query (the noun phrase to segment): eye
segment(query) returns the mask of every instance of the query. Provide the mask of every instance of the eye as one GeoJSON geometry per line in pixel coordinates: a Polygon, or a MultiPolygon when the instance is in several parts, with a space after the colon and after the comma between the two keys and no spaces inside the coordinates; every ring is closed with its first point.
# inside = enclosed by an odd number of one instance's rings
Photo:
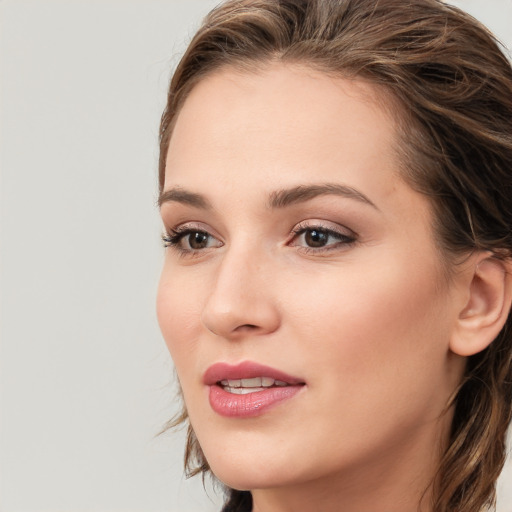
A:
{"type": "Polygon", "coordinates": [[[329,250],[348,246],[356,241],[356,236],[353,232],[346,230],[348,232],[342,232],[342,228],[338,229],[330,228],[320,225],[308,225],[310,226],[299,225],[293,231],[293,238],[290,244],[292,246],[301,247],[307,250],[329,250]]]}
{"type": "Polygon", "coordinates": [[[205,232],[199,231],[195,231],[181,237],[180,241],[181,241],[183,248],[195,250],[207,248],[209,244],[211,236],[205,232]]]}
{"type": "Polygon", "coordinates": [[[306,229],[303,235],[306,245],[310,247],[322,247],[328,244],[329,240],[330,234],[324,230],[316,229],[306,229]]]}
{"type": "Polygon", "coordinates": [[[184,253],[191,253],[211,248],[220,247],[224,244],[204,230],[184,227],[180,227],[163,235],[162,239],[165,247],[170,247],[184,253]]]}

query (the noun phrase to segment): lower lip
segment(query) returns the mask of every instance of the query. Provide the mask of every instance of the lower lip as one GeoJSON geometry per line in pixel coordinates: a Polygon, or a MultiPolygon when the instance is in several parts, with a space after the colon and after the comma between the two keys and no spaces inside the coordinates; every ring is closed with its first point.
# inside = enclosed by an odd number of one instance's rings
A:
{"type": "Polygon", "coordinates": [[[246,394],[235,394],[227,392],[221,387],[217,385],[211,385],[209,393],[209,401],[213,410],[220,415],[227,417],[232,417],[245,418],[259,416],[271,408],[280,403],[291,398],[299,392],[303,386],[295,385],[280,387],[274,387],[264,390],[246,394]]]}

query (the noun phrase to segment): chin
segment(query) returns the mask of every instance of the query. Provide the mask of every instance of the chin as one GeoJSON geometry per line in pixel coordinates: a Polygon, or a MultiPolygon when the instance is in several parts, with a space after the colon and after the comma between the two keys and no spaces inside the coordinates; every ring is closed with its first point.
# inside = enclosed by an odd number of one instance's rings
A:
{"type": "Polygon", "coordinates": [[[258,456],[257,450],[253,451],[245,451],[243,456],[240,449],[237,454],[231,454],[227,450],[222,453],[217,453],[207,458],[210,468],[217,479],[229,487],[238,490],[248,490],[261,489],[284,486],[298,479],[299,475],[294,472],[289,471],[289,464],[284,466],[278,461],[276,461],[275,456],[264,457],[258,456]]]}
{"type": "Polygon", "coordinates": [[[249,469],[245,471],[233,471],[223,468],[222,470],[218,471],[212,468],[213,474],[225,485],[233,489],[242,491],[243,490],[268,489],[275,487],[281,487],[286,486],[288,482],[284,479],[271,478],[263,471],[255,472],[249,469]]]}

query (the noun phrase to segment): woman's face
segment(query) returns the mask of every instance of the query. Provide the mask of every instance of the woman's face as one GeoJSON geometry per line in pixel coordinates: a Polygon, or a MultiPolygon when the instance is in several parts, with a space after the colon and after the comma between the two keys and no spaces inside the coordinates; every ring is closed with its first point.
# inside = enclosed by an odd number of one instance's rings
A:
{"type": "Polygon", "coordinates": [[[434,242],[429,201],[400,179],[393,120],[382,107],[383,97],[364,82],[336,79],[297,65],[274,64],[252,74],[225,69],[208,76],[193,89],[177,119],[169,149],[161,211],[168,241],[158,296],[158,320],[177,369],[190,420],[213,472],[231,487],[250,489],[301,484],[337,474],[351,475],[381,471],[402,459],[414,473],[414,460],[432,458],[447,420],[438,420],[460,376],[462,365],[447,349],[457,313],[451,299],[452,285],[445,283],[441,257],[434,242]]]}

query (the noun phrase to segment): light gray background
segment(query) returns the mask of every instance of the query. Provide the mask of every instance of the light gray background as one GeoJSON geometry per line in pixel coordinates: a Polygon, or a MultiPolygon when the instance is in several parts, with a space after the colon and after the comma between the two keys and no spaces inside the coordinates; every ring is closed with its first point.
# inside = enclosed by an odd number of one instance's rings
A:
{"type": "MultiPolygon", "coordinates": [[[[158,330],[154,310],[154,298],[162,252],[159,240],[160,228],[156,207],[157,130],[171,68],[202,17],[216,2],[208,0],[0,0],[0,162],[1,220],[0,471],[0,512],[206,512],[219,510],[219,501],[211,491],[207,497],[199,480],[185,481],[182,477],[183,434],[153,438],[175,409],[172,366],[158,330]]],[[[512,0],[461,0],[456,3],[478,16],[512,48],[512,0]]],[[[510,462],[500,482],[500,512],[512,512],[512,470],[510,462]]]]}

